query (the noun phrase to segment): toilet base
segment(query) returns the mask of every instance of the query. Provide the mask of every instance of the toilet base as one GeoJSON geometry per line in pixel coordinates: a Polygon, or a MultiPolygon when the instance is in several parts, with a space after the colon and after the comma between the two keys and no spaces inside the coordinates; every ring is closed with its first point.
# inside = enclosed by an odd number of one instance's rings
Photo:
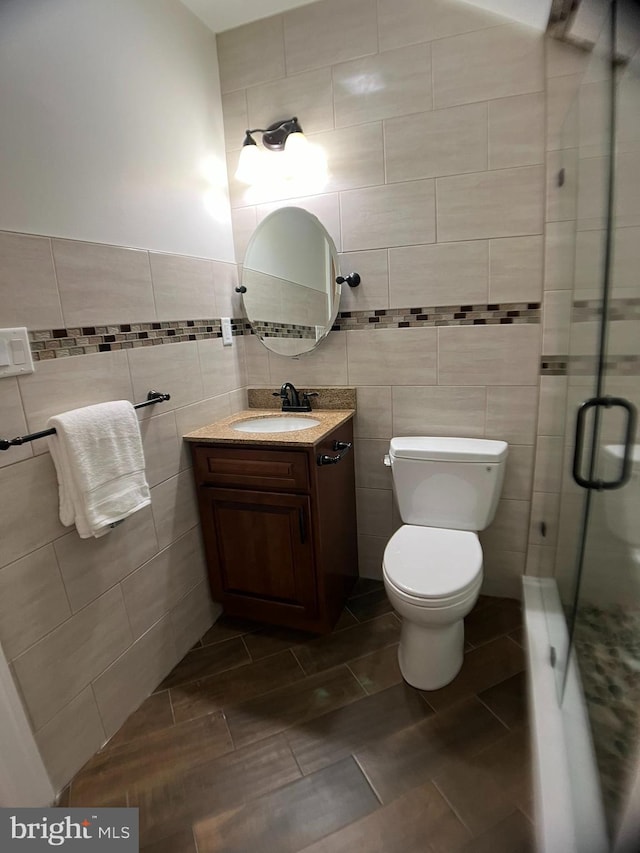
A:
{"type": "Polygon", "coordinates": [[[404,680],[412,686],[421,690],[436,690],[450,683],[456,676],[462,667],[464,652],[464,626],[463,619],[447,624],[430,627],[412,622],[403,617],[402,623],[400,644],[398,652],[398,662],[404,680]]]}

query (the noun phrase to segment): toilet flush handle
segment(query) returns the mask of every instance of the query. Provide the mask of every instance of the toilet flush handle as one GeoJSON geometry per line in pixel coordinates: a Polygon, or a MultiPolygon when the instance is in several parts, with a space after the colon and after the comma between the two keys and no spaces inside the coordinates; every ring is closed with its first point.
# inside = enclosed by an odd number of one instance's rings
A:
{"type": "Polygon", "coordinates": [[[386,453],[383,459],[384,465],[387,467],[391,467],[391,462],[390,455],[386,453]]]}

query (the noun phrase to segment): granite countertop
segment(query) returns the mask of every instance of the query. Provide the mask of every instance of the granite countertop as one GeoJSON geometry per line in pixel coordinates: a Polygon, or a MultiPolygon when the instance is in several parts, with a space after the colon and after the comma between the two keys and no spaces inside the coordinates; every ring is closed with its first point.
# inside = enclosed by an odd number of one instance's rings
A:
{"type": "Polygon", "coordinates": [[[269,446],[292,447],[313,447],[335,428],[344,423],[355,414],[355,409],[315,409],[308,413],[283,413],[268,409],[251,408],[239,412],[184,435],[185,441],[201,443],[220,443],[234,445],[259,444],[269,446]],[[314,418],[320,421],[320,425],[301,430],[282,432],[241,432],[233,429],[233,424],[243,420],[264,417],[273,417],[280,414],[314,418]]]}

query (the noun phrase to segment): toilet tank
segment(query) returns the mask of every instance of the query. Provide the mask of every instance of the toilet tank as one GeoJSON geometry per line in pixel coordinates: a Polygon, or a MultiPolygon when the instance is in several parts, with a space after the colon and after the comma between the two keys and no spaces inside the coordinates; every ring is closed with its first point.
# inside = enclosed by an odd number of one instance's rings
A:
{"type": "Polygon", "coordinates": [[[406,524],[475,531],[484,530],[494,518],[503,483],[508,446],[504,441],[456,438],[415,436],[391,438],[389,457],[393,475],[394,489],[402,521],[406,524]]]}

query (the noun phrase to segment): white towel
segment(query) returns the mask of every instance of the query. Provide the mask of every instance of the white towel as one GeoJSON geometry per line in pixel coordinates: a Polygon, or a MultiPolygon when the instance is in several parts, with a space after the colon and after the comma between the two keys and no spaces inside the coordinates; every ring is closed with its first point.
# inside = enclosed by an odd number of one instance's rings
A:
{"type": "Polygon", "coordinates": [[[150,503],[150,494],[145,475],[145,463],[138,421],[133,405],[127,401],[115,401],[72,410],[50,418],[46,426],[55,428],[56,434],[49,438],[49,446],[56,470],[59,484],[60,518],[63,525],[68,526],[75,522],[80,538],[99,537],[108,532],[112,526],[150,503]]]}

